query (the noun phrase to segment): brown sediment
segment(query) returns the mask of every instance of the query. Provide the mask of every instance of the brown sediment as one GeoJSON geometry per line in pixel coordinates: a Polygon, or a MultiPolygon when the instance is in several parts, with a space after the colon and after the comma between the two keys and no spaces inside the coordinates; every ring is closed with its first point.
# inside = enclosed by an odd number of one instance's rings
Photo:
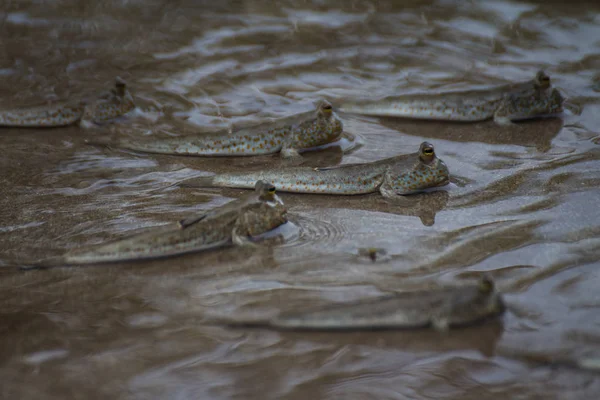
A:
{"type": "Polygon", "coordinates": [[[408,2],[258,2],[165,2],[61,3],[7,3],[0,33],[7,60],[0,68],[0,110],[77,97],[92,98],[118,75],[135,84],[136,95],[162,103],[174,116],[150,123],[134,117],[116,126],[139,130],[164,128],[165,136],[191,132],[177,122],[185,117],[203,133],[227,128],[229,124],[258,124],[296,113],[310,101],[371,92],[374,96],[427,89],[458,89],[530,79],[543,62],[554,87],[564,91],[580,109],[557,118],[500,126],[493,123],[453,124],[343,115],[346,131],[356,135],[363,145],[346,155],[338,148],[303,154],[306,166],[315,167],[373,161],[413,151],[424,140],[431,142],[452,173],[450,185],[440,191],[392,201],[377,195],[342,197],[281,193],[294,229],[283,243],[256,248],[223,249],[166,260],[78,268],[20,271],[12,267],[86,245],[98,244],[218,206],[247,192],[235,189],[178,188],[179,181],[213,173],[256,170],[286,165],[278,156],[213,159],[152,155],[85,145],[99,134],[73,126],[45,131],[5,128],[0,133],[0,376],[2,396],[15,399],[64,398],[350,398],[354,397],[463,399],[558,398],[594,399],[600,391],[600,376],[584,368],[564,367],[597,360],[600,214],[598,206],[600,175],[596,80],[598,51],[593,23],[600,12],[597,2],[548,3],[535,0],[526,4],[475,2],[434,3],[420,0],[408,2]],[[508,306],[504,318],[454,331],[305,333],[226,329],[207,323],[213,313],[238,318],[271,318],[284,309],[291,312],[368,300],[406,288],[425,290],[433,283],[462,283],[484,273],[492,274],[508,306]],[[375,262],[358,255],[360,248],[378,248],[388,253],[375,262]],[[516,25],[527,28],[516,41],[516,25]]]}

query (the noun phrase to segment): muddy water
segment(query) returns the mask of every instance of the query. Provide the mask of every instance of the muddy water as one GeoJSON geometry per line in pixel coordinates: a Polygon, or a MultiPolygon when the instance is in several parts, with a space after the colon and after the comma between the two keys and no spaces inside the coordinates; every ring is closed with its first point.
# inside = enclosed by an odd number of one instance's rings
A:
{"type": "Polygon", "coordinates": [[[127,118],[108,130],[83,131],[75,127],[46,130],[1,129],[0,136],[0,290],[0,397],[24,399],[57,398],[221,399],[286,398],[402,399],[526,398],[589,399],[600,393],[600,376],[566,365],[578,359],[600,356],[599,272],[600,244],[600,131],[600,6],[595,2],[487,2],[409,1],[402,6],[363,1],[344,2],[166,1],[52,2],[21,2],[6,3],[0,15],[0,106],[6,108],[89,96],[110,86],[116,75],[128,81],[140,104],[162,106],[165,115],[154,121],[144,114],[127,118]],[[430,140],[453,173],[452,185],[442,192],[416,196],[402,202],[389,202],[376,195],[347,198],[282,194],[296,230],[285,244],[257,249],[228,249],[158,261],[107,266],[22,272],[11,266],[171,221],[198,210],[212,208],[239,196],[243,190],[178,188],[174,183],[210,172],[256,168],[280,163],[277,156],[224,160],[152,155],[88,146],[85,141],[101,135],[171,135],[254,123],[307,110],[316,99],[409,92],[420,89],[450,89],[527,79],[543,67],[571,102],[565,117],[502,127],[490,123],[448,124],[343,115],[346,131],[357,146],[343,154],[340,146],[307,155],[307,164],[320,165],[370,161],[416,150],[421,141],[430,140]],[[506,294],[508,313],[500,320],[443,334],[432,332],[295,333],[254,330],[230,330],[203,323],[212,316],[253,317],[369,298],[405,288],[472,278],[487,270],[506,294]],[[359,255],[361,247],[378,247],[387,254],[374,263],[359,255]]]}

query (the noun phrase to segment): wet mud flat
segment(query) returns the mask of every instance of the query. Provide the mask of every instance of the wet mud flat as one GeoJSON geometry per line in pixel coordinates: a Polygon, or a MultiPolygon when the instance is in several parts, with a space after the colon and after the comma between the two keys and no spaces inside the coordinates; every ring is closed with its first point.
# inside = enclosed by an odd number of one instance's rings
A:
{"type": "Polygon", "coordinates": [[[473,4],[415,1],[404,4],[361,2],[296,3],[151,1],[80,4],[13,2],[1,11],[0,108],[38,105],[104,91],[119,76],[126,80],[140,106],[159,104],[166,114],[155,120],[136,114],[98,131],[73,126],[48,130],[0,128],[0,338],[0,397],[26,399],[51,398],[367,398],[595,398],[600,391],[599,374],[561,361],[600,358],[598,304],[600,141],[598,109],[598,25],[600,9],[596,3],[488,2],[473,4]],[[378,160],[414,151],[422,141],[430,141],[451,172],[451,186],[393,203],[376,195],[345,197],[280,193],[296,231],[283,243],[257,248],[228,248],[160,260],[33,271],[12,268],[20,261],[54,256],[73,248],[101,243],[219,206],[246,193],[245,189],[181,188],[177,182],[214,173],[253,170],[282,165],[279,156],[210,159],[149,154],[90,145],[85,141],[118,133],[131,137],[205,132],[263,122],[309,110],[314,101],[326,97],[335,107],[336,99],[424,90],[460,89],[525,80],[542,67],[570,103],[562,117],[498,127],[492,121],[469,124],[377,118],[340,113],[346,132],[359,144],[345,153],[338,148],[304,154],[306,164],[317,167],[378,160]],[[296,312],[368,301],[402,291],[473,280],[490,273],[508,306],[502,317],[447,332],[431,331],[296,332],[265,329],[234,329],[208,324],[210,316],[271,318],[281,312],[296,312]],[[363,249],[382,251],[374,262],[363,249]]]}

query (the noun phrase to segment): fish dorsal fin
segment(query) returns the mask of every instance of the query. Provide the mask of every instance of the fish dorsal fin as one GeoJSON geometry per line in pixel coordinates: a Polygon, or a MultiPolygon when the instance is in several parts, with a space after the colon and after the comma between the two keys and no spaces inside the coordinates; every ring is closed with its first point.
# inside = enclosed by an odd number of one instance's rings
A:
{"type": "Polygon", "coordinates": [[[191,216],[180,220],[178,221],[178,225],[180,229],[185,229],[190,226],[200,221],[205,219],[210,213],[203,213],[205,214],[191,216]]]}
{"type": "Polygon", "coordinates": [[[178,225],[180,229],[184,229],[194,224],[204,220],[208,218],[211,218],[233,212],[233,211],[240,210],[252,204],[257,201],[256,192],[248,195],[237,200],[235,200],[217,208],[208,211],[202,214],[198,214],[187,217],[178,221],[178,225]]]}
{"type": "Polygon", "coordinates": [[[395,156],[382,159],[373,162],[359,163],[352,163],[333,166],[327,167],[316,167],[312,169],[315,171],[325,171],[338,169],[355,167],[368,165],[371,166],[383,165],[387,164],[391,164],[399,160],[411,157],[417,157],[419,153],[414,153],[410,154],[402,154],[395,156]]]}
{"type": "MultiPolygon", "coordinates": [[[[334,170],[343,168],[347,168],[357,166],[370,164],[368,163],[350,163],[348,164],[344,164],[332,166],[324,167],[319,167],[311,168],[315,171],[323,171],[334,170]]],[[[374,162],[373,164],[377,163],[378,162],[374,162]]]]}
{"type": "Polygon", "coordinates": [[[315,171],[325,171],[339,169],[343,166],[339,165],[338,166],[322,167],[316,167],[312,169],[315,171]]]}

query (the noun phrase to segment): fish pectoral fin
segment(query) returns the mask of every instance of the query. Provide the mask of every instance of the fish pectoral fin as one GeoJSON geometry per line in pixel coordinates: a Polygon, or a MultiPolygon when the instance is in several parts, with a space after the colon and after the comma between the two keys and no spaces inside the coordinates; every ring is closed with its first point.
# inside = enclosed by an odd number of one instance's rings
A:
{"type": "Polygon", "coordinates": [[[387,200],[392,200],[397,203],[401,202],[403,198],[393,190],[386,185],[384,184],[379,187],[379,190],[382,196],[387,200]]]}
{"type": "Polygon", "coordinates": [[[79,127],[83,129],[90,129],[97,128],[98,126],[92,119],[82,118],[79,122],[79,127]]]}
{"type": "Polygon", "coordinates": [[[280,152],[281,157],[285,166],[298,166],[303,164],[305,160],[298,152],[297,150],[293,149],[285,149],[280,152]]]}
{"type": "Polygon", "coordinates": [[[288,159],[301,158],[301,156],[297,149],[293,148],[282,148],[280,152],[280,156],[285,159],[288,159]]]}
{"type": "Polygon", "coordinates": [[[504,126],[511,126],[516,124],[512,121],[510,116],[499,116],[496,112],[494,115],[494,122],[499,125],[504,126]]]}
{"type": "Polygon", "coordinates": [[[493,117],[494,122],[499,125],[507,126],[514,125],[513,120],[517,119],[522,118],[521,114],[516,115],[507,111],[510,107],[510,98],[506,95],[495,110],[493,117]]]}
{"type": "Polygon", "coordinates": [[[316,167],[312,169],[315,171],[325,171],[338,169],[343,168],[349,168],[361,165],[365,165],[361,163],[350,163],[352,164],[347,164],[331,166],[327,167],[316,167]]]}
{"type": "Polygon", "coordinates": [[[431,324],[434,329],[439,332],[444,333],[448,331],[449,329],[449,321],[447,317],[437,316],[433,316],[431,320],[431,324]]]}
{"type": "MultiPolygon", "coordinates": [[[[312,169],[315,171],[325,171],[338,169],[342,166],[332,166],[330,167],[316,167],[312,169]]],[[[347,163],[346,167],[348,165],[347,163]]]]}
{"type": "Polygon", "coordinates": [[[232,242],[237,246],[254,247],[258,247],[258,245],[252,241],[252,240],[251,236],[242,233],[239,227],[235,227],[232,232],[232,242]]]}

